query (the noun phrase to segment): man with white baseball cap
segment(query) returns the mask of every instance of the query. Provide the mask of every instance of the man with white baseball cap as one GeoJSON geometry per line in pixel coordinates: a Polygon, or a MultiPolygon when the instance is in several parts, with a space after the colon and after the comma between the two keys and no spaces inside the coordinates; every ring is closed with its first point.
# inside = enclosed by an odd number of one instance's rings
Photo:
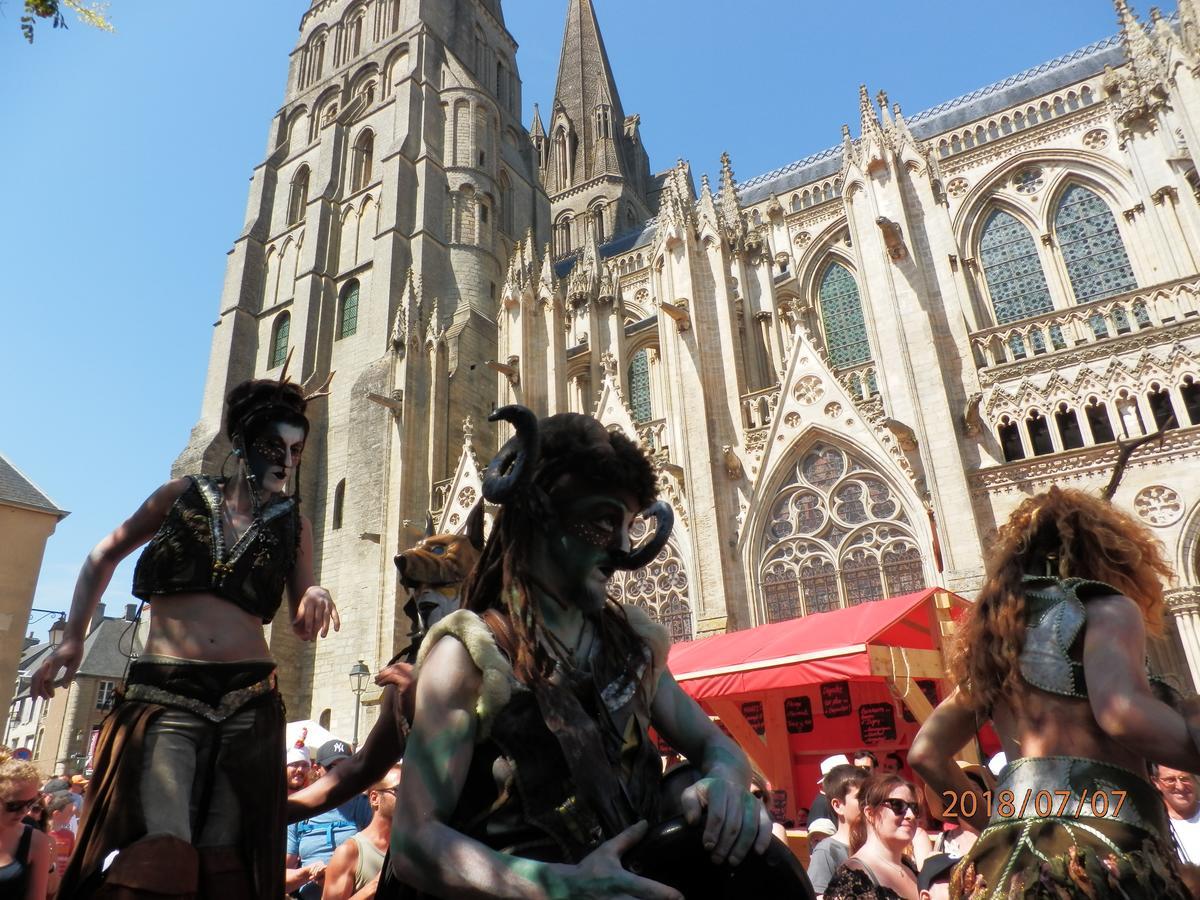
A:
{"type": "Polygon", "coordinates": [[[286,787],[289,795],[307,786],[310,780],[311,764],[308,748],[302,745],[289,748],[286,758],[286,787]]]}

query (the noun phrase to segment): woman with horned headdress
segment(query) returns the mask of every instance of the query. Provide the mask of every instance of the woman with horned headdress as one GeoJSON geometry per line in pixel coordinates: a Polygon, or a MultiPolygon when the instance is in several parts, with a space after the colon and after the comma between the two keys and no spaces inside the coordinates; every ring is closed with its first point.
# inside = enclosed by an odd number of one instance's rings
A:
{"type": "Polygon", "coordinates": [[[304,413],[309,399],[324,395],[328,385],[309,395],[283,376],[278,380],[251,380],[234,387],[226,401],[225,428],[238,464],[232,477],[192,475],[172,480],[155,491],[131,517],[100,542],[85,561],[77,583],[64,640],[33,676],[33,695],[48,697],[72,680],[81,662],[86,627],[118,563],[149,540],[134,573],[133,593],[153,607],[144,653],[130,666],[126,689],[100,730],[87,808],[60,896],[75,898],[219,897],[223,900],[283,897],[284,846],[284,712],[263,627],[274,618],[286,589],[293,632],[306,642],[341,626],[330,593],[314,583],[311,525],[299,511],[298,469],[310,425],[304,413]]]}
{"type": "Polygon", "coordinates": [[[1153,897],[1163,900],[1191,897],[1177,873],[1165,806],[1148,778],[1147,762],[1160,762],[1188,771],[1200,771],[1200,752],[1194,739],[1200,720],[1196,703],[1179,701],[1149,679],[1146,668],[1146,634],[1162,632],[1163,581],[1172,575],[1161,548],[1146,528],[1099,496],[1056,487],[1023,501],[998,533],[981,592],[959,628],[950,670],[957,689],[925,721],[909,753],[910,764],[980,837],[953,874],[953,898],[1108,898],[1153,897]],[[989,719],[999,733],[1008,761],[993,792],[975,790],[952,757],[989,719]]]}
{"type": "Polygon", "coordinates": [[[393,826],[390,867],[378,896],[546,898],[680,898],[678,890],[624,868],[622,858],[662,816],[660,755],[648,735],[650,726],[699,766],[701,778],[682,794],[682,810],[697,831],[703,817],[703,857],[735,865],[769,846],[771,823],[764,807],[747,790],[751,773],[743,753],[680,688],[666,668],[668,634],[639,609],[616,604],[606,595],[607,581],[617,569],[639,569],[661,552],[674,522],[669,505],[655,501],[656,481],[651,465],[635,444],[586,415],[560,414],[540,421],[525,407],[508,406],[492,415],[513,423],[516,433],[493,460],[484,477],[483,496],[501,507],[483,554],[464,587],[464,606],[432,627],[418,655],[415,711],[393,826]],[[639,512],[657,522],[654,537],[632,551],[628,528],[639,512]],[[410,887],[389,894],[395,879],[410,887]]]}

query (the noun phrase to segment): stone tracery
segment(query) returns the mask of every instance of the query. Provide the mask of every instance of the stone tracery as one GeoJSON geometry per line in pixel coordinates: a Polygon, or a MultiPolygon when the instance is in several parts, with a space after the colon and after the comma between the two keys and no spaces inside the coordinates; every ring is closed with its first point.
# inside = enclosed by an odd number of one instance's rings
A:
{"type": "MultiPolygon", "coordinates": [[[[654,619],[667,628],[674,643],[691,640],[694,633],[693,617],[689,597],[689,578],[677,546],[672,539],[651,563],[643,568],[632,572],[617,572],[610,581],[610,594],[617,602],[641,606],[654,619]]],[[[647,522],[639,516],[630,528],[630,537],[636,546],[647,534],[647,522]]]]}
{"type": "Polygon", "coordinates": [[[909,519],[892,487],[859,455],[820,441],[804,454],[777,495],[763,539],[763,559],[759,568],[766,622],[774,622],[917,590],[925,586],[924,568],[909,519]]]}

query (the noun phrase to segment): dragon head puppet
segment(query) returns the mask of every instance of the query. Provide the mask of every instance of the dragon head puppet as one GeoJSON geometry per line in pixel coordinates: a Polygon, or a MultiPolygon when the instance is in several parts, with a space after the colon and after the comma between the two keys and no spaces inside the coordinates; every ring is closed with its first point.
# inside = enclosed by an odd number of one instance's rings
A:
{"type": "Polygon", "coordinates": [[[402,585],[409,590],[409,598],[404,608],[412,623],[411,639],[414,647],[435,623],[460,606],[462,584],[479,559],[484,545],[484,504],[481,500],[472,510],[467,519],[464,533],[435,534],[432,519],[428,517],[425,536],[415,546],[396,555],[395,562],[402,585]]]}

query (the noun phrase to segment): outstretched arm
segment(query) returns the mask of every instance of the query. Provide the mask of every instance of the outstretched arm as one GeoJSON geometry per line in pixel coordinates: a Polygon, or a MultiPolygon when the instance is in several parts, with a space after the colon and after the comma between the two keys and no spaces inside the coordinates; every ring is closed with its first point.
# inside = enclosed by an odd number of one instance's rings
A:
{"type": "Polygon", "coordinates": [[[289,823],[312,817],[342,804],[379,782],[386,773],[404,754],[406,739],[399,720],[403,698],[402,688],[390,683],[385,689],[380,704],[380,716],[362,746],[352,758],[341,763],[316,782],[288,797],[287,814],[289,823]]]}
{"type": "Polygon", "coordinates": [[[669,671],[663,670],[651,709],[653,726],[668,742],[690,760],[697,762],[705,777],[684,791],[681,799],[686,819],[693,824],[699,821],[705,809],[704,847],[712,853],[714,862],[738,865],[752,849],[761,854],[769,846],[772,822],[764,804],[749,792],[751,770],[744,752],[714,724],[695,701],[682,690],[669,671]]]}
{"type": "MultiPolygon", "coordinates": [[[[1145,629],[1142,610],[1130,599],[1122,595],[1088,600],[1083,660],[1089,700],[1097,723],[1106,734],[1146,759],[1188,772],[1200,771],[1200,753],[1189,731],[1189,721],[1154,696],[1145,669],[1145,629]]],[[[1189,719],[1196,719],[1195,713],[1189,713],[1189,719]]]]}
{"type": "Polygon", "coordinates": [[[77,580],[63,641],[34,674],[31,687],[33,697],[52,698],[55,686],[64,686],[72,680],[81,661],[86,630],[118,564],[152,537],[161,525],[172,506],[189,485],[188,478],[179,478],[162,485],[145,501],[132,516],[98,543],[85,560],[77,580]],[[54,680],[62,668],[66,671],[61,679],[54,680]]]}
{"type": "Polygon", "coordinates": [[[977,787],[954,761],[955,754],[975,737],[977,730],[977,723],[974,711],[968,704],[964,695],[956,688],[930,715],[922,725],[914,741],[908,756],[909,763],[915,772],[938,792],[950,807],[953,798],[961,798],[968,792],[976,794],[975,814],[968,817],[961,814],[962,800],[953,804],[958,808],[960,819],[978,833],[988,825],[987,805],[977,787]]]}
{"type": "Polygon", "coordinates": [[[507,900],[549,900],[553,898],[641,898],[645,900],[683,900],[676,891],[628,872],[621,867],[619,857],[646,832],[644,822],[599,847],[578,866],[554,865],[499,853],[447,825],[456,808],[473,758],[478,724],[475,712],[483,678],[460,641],[446,637],[436,644],[424,662],[417,685],[416,711],[405,757],[405,769],[393,819],[391,864],[399,880],[425,893],[448,898],[503,898],[507,900]]]}

